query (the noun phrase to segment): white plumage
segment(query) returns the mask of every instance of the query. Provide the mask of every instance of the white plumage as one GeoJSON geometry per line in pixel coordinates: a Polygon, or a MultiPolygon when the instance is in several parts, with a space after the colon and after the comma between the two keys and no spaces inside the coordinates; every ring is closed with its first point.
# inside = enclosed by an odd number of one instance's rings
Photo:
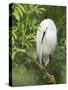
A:
{"type": "Polygon", "coordinates": [[[54,24],[53,20],[49,19],[44,19],[40,24],[40,26],[38,28],[36,38],[36,44],[37,54],[39,58],[40,64],[44,63],[46,67],[49,62],[49,59],[50,53],[51,55],[56,47],[57,43],[57,29],[55,23],[54,24]],[[45,34],[42,42],[43,33],[45,32],[45,34]]]}

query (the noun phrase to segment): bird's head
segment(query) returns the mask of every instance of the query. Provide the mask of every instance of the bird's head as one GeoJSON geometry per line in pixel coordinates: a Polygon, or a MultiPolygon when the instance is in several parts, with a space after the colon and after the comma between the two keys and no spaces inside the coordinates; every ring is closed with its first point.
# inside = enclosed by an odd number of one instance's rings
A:
{"type": "Polygon", "coordinates": [[[46,28],[41,31],[45,32],[49,29],[48,28],[47,26],[46,28]]]}
{"type": "Polygon", "coordinates": [[[38,27],[38,30],[41,32],[45,32],[46,33],[48,29],[48,27],[44,28],[42,27],[38,27]]]}

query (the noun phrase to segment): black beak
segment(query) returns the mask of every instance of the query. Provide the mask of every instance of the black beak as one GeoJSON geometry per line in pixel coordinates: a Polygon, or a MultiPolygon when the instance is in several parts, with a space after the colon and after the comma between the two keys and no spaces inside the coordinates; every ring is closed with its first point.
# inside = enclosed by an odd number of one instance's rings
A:
{"type": "Polygon", "coordinates": [[[43,32],[42,41],[41,39],[41,44],[42,44],[44,37],[46,33],[47,32],[43,32]]]}

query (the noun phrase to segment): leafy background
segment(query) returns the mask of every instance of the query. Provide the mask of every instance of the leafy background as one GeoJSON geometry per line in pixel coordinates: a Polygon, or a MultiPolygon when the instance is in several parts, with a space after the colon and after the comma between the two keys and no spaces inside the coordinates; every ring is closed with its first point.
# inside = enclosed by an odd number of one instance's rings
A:
{"type": "Polygon", "coordinates": [[[50,18],[54,21],[57,27],[58,43],[57,47],[55,51],[51,57],[50,60],[50,62],[47,67],[49,73],[53,74],[56,80],[56,84],[65,83],[66,81],[66,7],[58,6],[53,6],[37,5],[19,4],[14,3],[9,5],[9,55],[10,59],[9,61],[10,69],[11,69],[9,73],[12,78],[10,78],[11,83],[12,81],[12,86],[30,85],[36,85],[51,84],[47,82],[49,81],[48,80],[46,76],[45,78],[44,76],[40,70],[38,70],[36,66],[31,64],[32,60],[36,60],[37,56],[35,43],[35,39],[37,28],[40,23],[43,19],[50,18]],[[30,61],[30,56],[33,59],[31,60],[30,61]]]}

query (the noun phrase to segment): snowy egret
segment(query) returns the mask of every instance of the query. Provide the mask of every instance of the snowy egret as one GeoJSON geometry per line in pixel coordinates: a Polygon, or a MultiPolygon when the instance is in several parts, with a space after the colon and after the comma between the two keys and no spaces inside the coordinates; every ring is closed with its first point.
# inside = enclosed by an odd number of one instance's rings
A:
{"type": "Polygon", "coordinates": [[[57,29],[55,24],[53,20],[49,19],[44,19],[40,24],[37,31],[36,40],[36,45],[37,53],[39,60],[40,64],[47,66],[47,65],[49,62],[49,56],[52,54],[56,47],[57,43],[57,29]]]}

